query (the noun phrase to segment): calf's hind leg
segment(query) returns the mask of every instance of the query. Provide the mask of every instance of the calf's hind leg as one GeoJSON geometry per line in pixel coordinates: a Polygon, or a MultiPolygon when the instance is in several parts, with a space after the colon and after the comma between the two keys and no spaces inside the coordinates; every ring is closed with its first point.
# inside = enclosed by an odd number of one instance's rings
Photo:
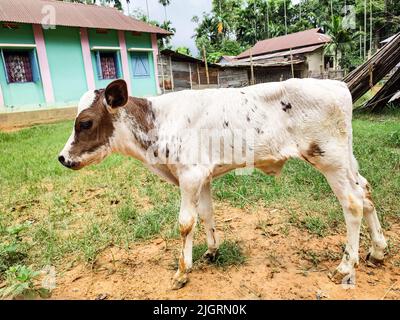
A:
{"type": "Polygon", "coordinates": [[[219,243],[217,238],[215,224],[213,208],[212,202],[211,189],[210,182],[207,182],[203,187],[200,194],[200,199],[199,203],[198,208],[199,215],[201,220],[204,224],[207,240],[208,249],[204,256],[208,261],[214,261],[216,257],[219,243]]]}
{"type": "Polygon", "coordinates": [[[385,250],[387,245],[376,211],[371,195],[370,187],[368,181],[364,177],[359,174],[358,177],[359,182],[364,191],[363,208],[363,213],[367,223],[368,228],[370,233],[372,244],[368,254],[367,259],[374,264],[381,264],[384,259],[385,250]]]}
{"type": "Polygon", "coordinates": [[[355,283],[355,271],[354,267],[359,264],[359,239],[361,223],[363,215],[363,207],[364,191],[362,187],[358,184],[350,170],[339,166],[338,169],[321,170],[327,179],[332,189],[340,202],[343,209],[347,232],[347,241],[344,254],[341,262],[332,275],[332,280],[337,281],[342,281],[342,283],[353,284],[355,283]]]}

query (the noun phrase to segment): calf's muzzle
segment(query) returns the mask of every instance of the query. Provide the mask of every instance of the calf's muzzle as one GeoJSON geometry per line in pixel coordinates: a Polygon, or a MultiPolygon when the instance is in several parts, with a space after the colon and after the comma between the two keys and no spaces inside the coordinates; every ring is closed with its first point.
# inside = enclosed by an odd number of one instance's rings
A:
{"type": "Polygon", "coordinates": [[[71,169],[75,169],[79,168],[79,162],[77,162],[66,160],[64,156],[60,155],[58,158],[59,162],[64,166],[71,169]]]}

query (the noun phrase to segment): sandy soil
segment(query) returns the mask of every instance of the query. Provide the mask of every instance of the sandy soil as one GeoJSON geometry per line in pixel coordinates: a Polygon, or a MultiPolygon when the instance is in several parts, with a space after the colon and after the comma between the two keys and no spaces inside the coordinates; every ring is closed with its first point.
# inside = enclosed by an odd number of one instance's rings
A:
{"type": "MultiPolygon", "coordinates": [[[[286,222],[285,212],[275,209],[255,209],[251,212],[231,207],[221,203],[216,205],[216,217],[220,238],[232,239],[239,242],[244,251],[246,262],[240,266],[232,266],[225,269],[201,262],[196,262],[190,276],[190,280],[185,287],[177,291],[171,290],[171,278],[175,271],[174,266],[180,246],[180,241],[159,239],[133,244],[127,249],[112,247],[105,250],[92,265],[76,265],[64,271],[58,270],[57,286],[52,295],[52,299],[400,299],[400,269],[398,265],[400,256],[398,250],[392,250],[383,266],[376,268],[367,265],[363,258],[367,255],[367,236],[362,236],[361,260],[357,272],[357,283],[355,288],[345,288],[341,285],[333,283],[328,277],[328,272],[334,269],[340,262],[345,234],[340,233],[324,237],[312,236],[305,230],[294,227],[286,222]],[[264,228],[259,227],[259,221],[263,221],[264,228]]],[[[398,226],[394,226],[385,235],[398,247],[400,231],[398,226]]],[[[199,234],[197,243],[204,240],[199,234]]]]}

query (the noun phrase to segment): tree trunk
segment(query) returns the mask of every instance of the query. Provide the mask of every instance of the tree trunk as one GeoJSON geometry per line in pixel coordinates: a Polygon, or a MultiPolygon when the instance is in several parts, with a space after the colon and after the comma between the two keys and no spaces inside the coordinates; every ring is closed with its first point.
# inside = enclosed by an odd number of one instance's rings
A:
{"type": "Polygon", "coordinates": [[[336,44],[335,51],[335,70],[338,70],[338,44],[336,44]]]}

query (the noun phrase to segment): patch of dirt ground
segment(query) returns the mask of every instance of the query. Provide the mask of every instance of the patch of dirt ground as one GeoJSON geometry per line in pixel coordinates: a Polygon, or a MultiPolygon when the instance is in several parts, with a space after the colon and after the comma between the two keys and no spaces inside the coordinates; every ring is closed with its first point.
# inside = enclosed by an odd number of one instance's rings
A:
{"type": "MultiPolygon", "coordinates": [[[[246,259],[244,264],[223,269],[214,265],[200,262],[195,263],[189,281],[185,287],[177,291],[171,290],[171,278],[175,271],[176,258],[180,249],[180,240],[154,239],[150,241],[133,243],[128,249],[112,247],[105,250],[92,265],[79,264],[67,270],[58,272],[57,286],[52,295],[52,299],[400,299],[400,269],[398,265],[400,258],[398,251],[390,253],[383,266],[376,268],[368,266],[364,260],[367,252],[365,235],[361,238],[360,264],[357,270],[356,287],[346,289],[342,285],[333,283],[328,277],[328,272],[333,270],[339,263],[342,255],[345,236],[342,232],[324,237],[310,235],[306,230],[294,227],[287,223],[287,218],[282,210],[264,208],[250,211],[230,207],[219,202],[216,206],[217,229],[220,239],[231,239],[239,242],[246,259]]],[[[385,235],[393,243],[398,244],[399,226],[394,225],[385,235]]],[[[202,233],[198,232],[196,243],[204,240],[202,233]]]]}

